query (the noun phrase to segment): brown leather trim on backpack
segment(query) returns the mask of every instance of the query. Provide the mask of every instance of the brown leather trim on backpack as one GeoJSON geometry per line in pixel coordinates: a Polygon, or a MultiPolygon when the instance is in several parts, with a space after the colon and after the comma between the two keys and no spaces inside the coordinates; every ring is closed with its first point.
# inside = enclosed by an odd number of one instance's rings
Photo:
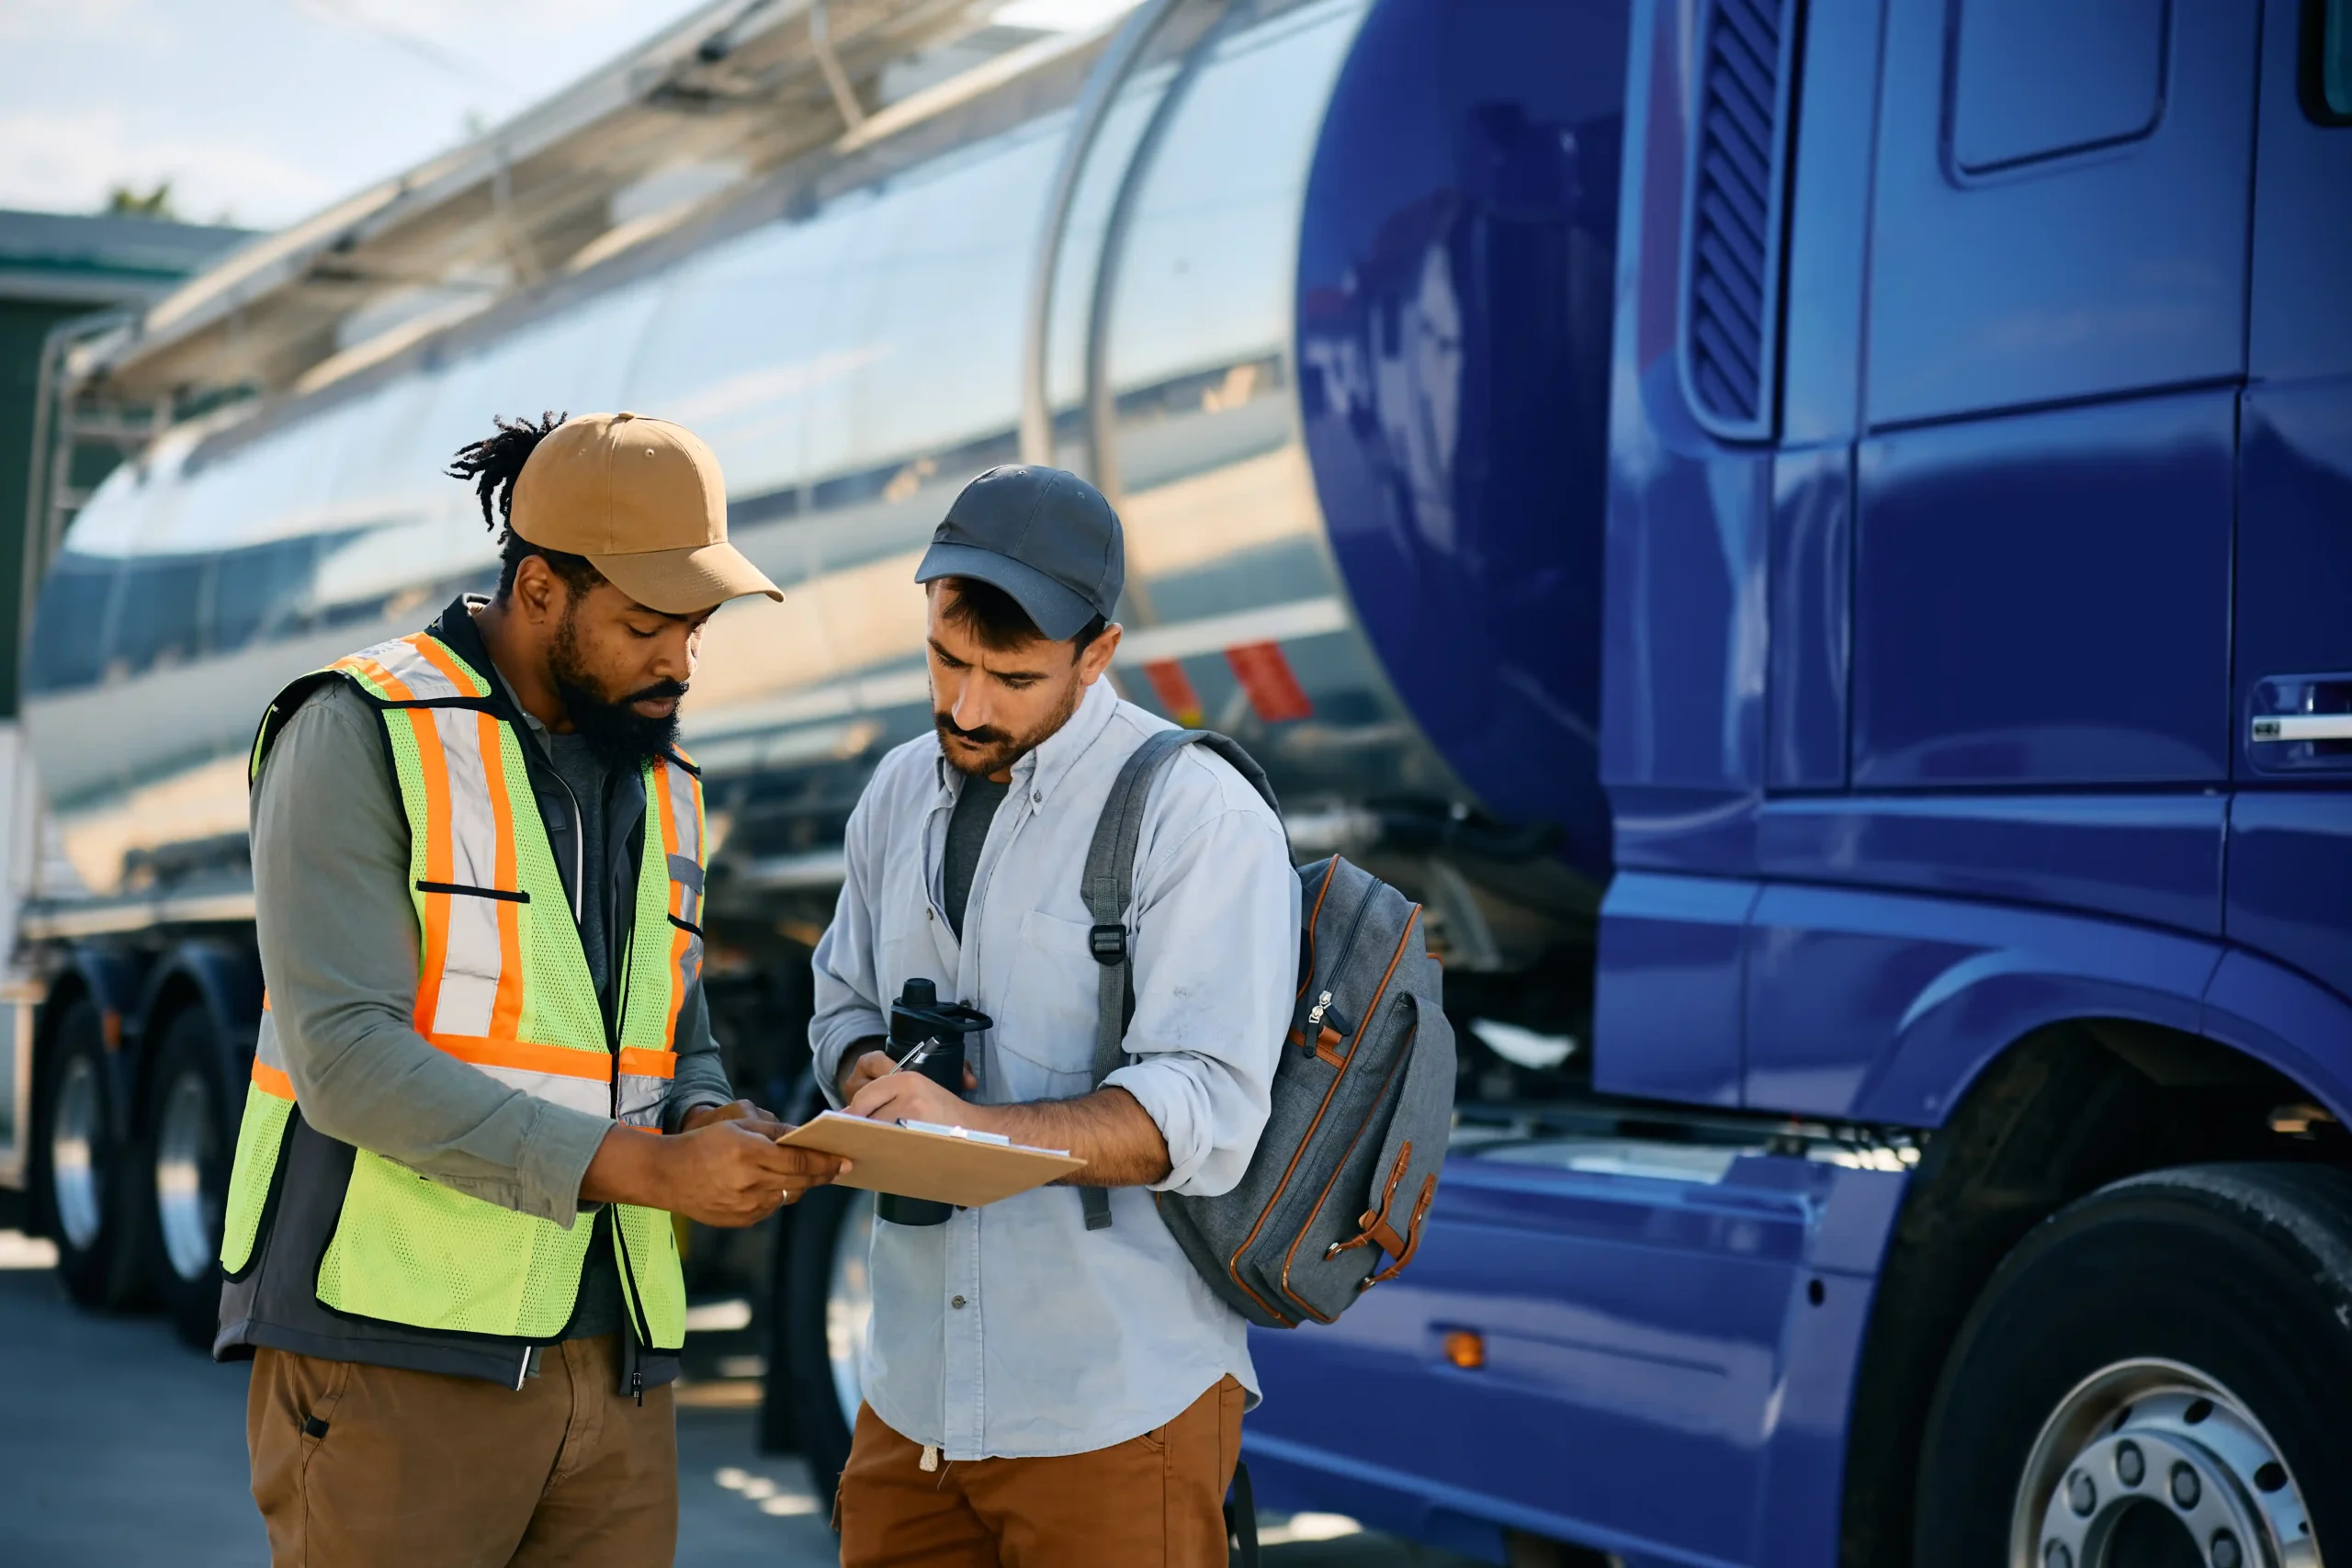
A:
{"type": "Polygon", "coordinates": [[[1396,1230],[1391,1217],[1396,1191],[1409,1166],[1412,1145],[1408,1139],[1404,1145],[1385,1185],[1378,1207],[1365,1212],[1360,1218],[1360,1234],[1345,1242],[1334,1244],[1328,1254],[1334,1257],[1341,1252],[1374,1244],[1393,1259],[1408,1252],[1412,1243],[1396,1230]]]}
{"type": "Polygon", "coordinates": [[[1335,1049],[1343,1037],[1327,1023],[1320,1028],[1315,1052],[1317,1058],[1336,1068],[1344,1066],[1346,1058],[1335,1049]]]}
{"type": "Polygon", "coordinates": [[[1391,1218],[1396,1192],[1409,1166],[1412,1145],[1408,1139],[1404,1145],[1385,1187],[1380,1203],[1374,1210],[1366,1212],[1360,1220],[1365,1236],[1378,1243],[1383,1251],[1394,1258],[1404,1250],[1406,1244],[1395,1228],[1391,1218]]]}
{"type": "Polygon", "coordinates": [[[1367,1278],[1363,1288],[1395,1280],[1412,1260],[1423,1233],[1423,1224],[1433,1199],[1437,1175],[1433,1172],[1427,1176],[1415,1206],[1402,1252],[1394,1254],[1390,1267],[1367,1278]]]}
{"type": "MultiPolygon", "coordinates": [[[[1242,1280],[1238,1271],[1239,1258],[1248,1252],[1262,1230],[1274,1206],[1285,1190],[1307,1148],[1311,1145],[1314,1134],[1345,1076],[1345,1064],[1335,1076],[1308,1127],[1301,1137],[1282,1179],[1269,1195],[1252,1229],[1228,1259],[1228,1274],[1235,1285],[1286,1326],[1295,1326],[1295,1321],[1269,1303],[1242,1280]]],[[[1396,952],[1370,1006],[1365,1009],[1363,1016],[1368,1020],[1376,1016],[1378,1004],[1404,953],[1406,945],[1421,912],[1420,906],[1415,906],[1408,916],[1396,952]]],[[[1284,1276],[1286,1282],[1291,1258],[1286,1254],[1284,1276]]],[[[1328,892],[1330,874],[1327,873],[1325,892],[1328,892]]],[[[1301,985],[1299,995],[1304,996],[1306,986],[1301,985]]],[[[1295,1239],[1290,1253],[1295,1254],[1297,1243],[1295,1239]]],[[[1319,914],[1321,897],[1318,894],[1317,909],[1319,914]]],[[[1285,1289],[1284,1294],[1296,1296],[1285,1289]]],[[[1338,1179],[1336,1169],[1332,1180],[1338,1179]]],[[[1311,964],[1309,970],[1311,985],[1311,964]]]]}
{"type": "MultiPolygon", "coordinates": [[[[1344,1076],[1346,1065],[1353,1060],[1353,1047],[1341,1062],[1340,1073],[1335,1076],[1323,1102],[1300,1142],[1283,1180],[1270,1195],[1258,1223],[1235,1257],[1232,1271],[1238,1284],[1238,1258],[1254,1241],[1274,1202],[1281,1196],[1305,1151],[1311,1143],[1314,1133],[1344,1076]]],[[[1363,1032],[1379,1015],[1380,1003],[1406,951],[1422,911],[1422,907],[1415,904],[1409,912],[1390,963],[1373,998],[1363,1012],[1363,1022],[1358,1025],[1357,1041],[1361,1041],[1363,1032]]],[[[1289,1278],[1298,1247],[1305,1238],[1306,1226],[1303,1225],[1284,1257],[1283,1274],[1283,1293],[1318,1321],[1330,1322],[1334,1319],[1319,1312],[1289,1288],[1289,1278]]],[[[1321,1211],[1346,1164],[1344,1153],[1342,1158],[1335,1164],[1331,1177],[1308,1218],[1308,1224],[1321,1211]]],[[[1391,1076],[1401,1067],[1408,1053],[1400,1051],[1391,1062],[1391,1076]]],[[[1363,1134],[1365,1126],[1360,1124],[1350,1145],[1350,1153],[1363,1134]]],[[[1414,1030],[1418,1033],[1418,1016],[1414,1030]]]]}

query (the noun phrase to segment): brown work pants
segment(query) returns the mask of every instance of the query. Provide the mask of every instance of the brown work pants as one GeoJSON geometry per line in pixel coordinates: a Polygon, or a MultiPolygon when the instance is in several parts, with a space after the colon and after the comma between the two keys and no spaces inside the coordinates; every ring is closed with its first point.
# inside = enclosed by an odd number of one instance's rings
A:
{"type": "Polygon", "coordinates": [[[933,1472],[921,1469],[922,1448],[887,1427],[867,1406],[861,1408],[837,1503],[842,1568],[1222,1568],[1228,1559],[1222,1506],[1238,1461],[1245,1391],[1229,1374],[1169,1424],[1111,1448],[1069,1456],[940,1461],[933,1472]]]}
{"type": "Polygon", "coordinates": [[[548,1347],[539,1374],[516,1390],[473,1379],[328,1360],[262,1348],[254,1361],[247,1415],[253,1492],[264,1517],[275,1568],[662,1568],[673,1562],[677,1519],[677,1469],[673,1389],[647,1389],[642,1405],[618,1392],[620,1341],[616,1336],[548,1347]]]}

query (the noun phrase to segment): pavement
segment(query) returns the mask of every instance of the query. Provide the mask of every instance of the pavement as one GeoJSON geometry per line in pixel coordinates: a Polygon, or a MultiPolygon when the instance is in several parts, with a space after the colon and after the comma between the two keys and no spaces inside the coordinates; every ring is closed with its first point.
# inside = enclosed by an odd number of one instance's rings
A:
{"type": "MultiPolygon", "coordinates": [[[[243,1424],[247,1373],[244,1364],[219,1365],[182,1346],[159,1318],[84,1313],[73,1306],[42,1262],[47,1247],[0,1230],[0,1343],[10,1347],[11,1371],[0,1393],[0,1563],[16,1568],[262,1568],[267,1551],[249,1493],[243,1424]]],[[[681,1524],[677,1562],[684,1568],[828,1568],[839,1562],[826,1514],[797,1460],[756,1451],[757,1382],[753,1377],[689,1379],[680,1389],[681,1524]]],[[[1266,1568],[1466,1568],[1464,1560],[1372,1534],[1336,1516],[1261,1516],[1266,1568]]],[[[744,1370],[740,1356],[693,1357],[689,1360],[744,1370]]]]}

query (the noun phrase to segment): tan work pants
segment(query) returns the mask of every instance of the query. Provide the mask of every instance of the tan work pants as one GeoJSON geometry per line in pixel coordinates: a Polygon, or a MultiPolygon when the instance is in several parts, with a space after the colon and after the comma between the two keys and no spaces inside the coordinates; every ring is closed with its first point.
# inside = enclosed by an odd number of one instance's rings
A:
{"type": "Polygon", "coordinates": [[[677,1462],[672,1388],[647,1389],[642,1405],[618,1392],[620,1340],[615,1336],[548,1347],[539,1374],[517,1391],[479,1380],[327,1360],[263,1348],[254,1361],[247,1414],[253,1493],[264,1517],[274,1568],[663,1568],[674,1559],[677,1519],[677,1462]]]}
{"type": "Polygon", "coordinates": [[[922,1448],[887,1427],[868,1407],[861,1407],[837,1505],[842,1568],[1217,1568],[1228,1562],[1222,1506],[1238,1461],[1245,1391],[1229,1374],[1169,1424],[1120,1445],[1072,1456],[940,1461],[933,1472],[921,1470],[922,1448]]]}

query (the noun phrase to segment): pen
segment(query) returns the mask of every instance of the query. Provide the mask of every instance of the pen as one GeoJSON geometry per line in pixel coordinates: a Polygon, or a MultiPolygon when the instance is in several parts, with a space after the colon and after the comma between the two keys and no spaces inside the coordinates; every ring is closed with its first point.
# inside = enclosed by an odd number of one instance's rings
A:
{"type": "Polygon", "coordinates": [[[904,1057],[898,1060],[889,1072],[879,1076],[887,1077],[920,1065],[931,1053],[937,1042],[926,1039],[904,1057]]]}

